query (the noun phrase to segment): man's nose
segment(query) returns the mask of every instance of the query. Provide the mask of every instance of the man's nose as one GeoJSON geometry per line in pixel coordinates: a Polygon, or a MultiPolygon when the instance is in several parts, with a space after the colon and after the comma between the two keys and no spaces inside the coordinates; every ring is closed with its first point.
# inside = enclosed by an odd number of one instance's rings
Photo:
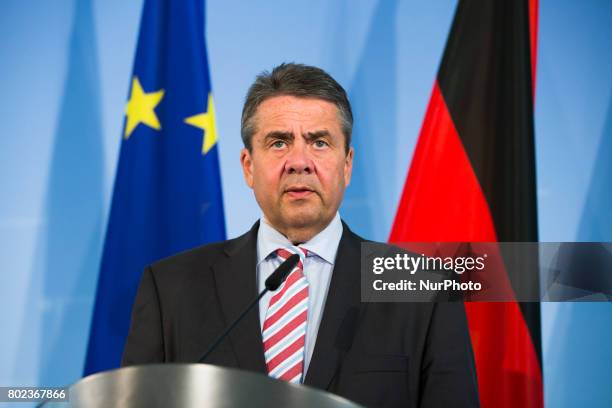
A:
{"type": "Polygon", "coordinates": [[[285,171],[290,174],[303,174],[301,173],[310,174],[313,170],[313,164],[311,159],[307,150],[307,144],[303,143],[297,143],[291,147],[290,153],[286,157],[285,171]]]}

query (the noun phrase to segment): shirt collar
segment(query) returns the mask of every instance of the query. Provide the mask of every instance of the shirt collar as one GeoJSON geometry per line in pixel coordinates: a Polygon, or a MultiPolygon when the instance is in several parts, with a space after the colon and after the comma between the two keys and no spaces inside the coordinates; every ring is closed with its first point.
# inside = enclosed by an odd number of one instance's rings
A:
{"type": "MultiPolygon", "coordinates": [[[[307,249],[310,253],[314,253],[325,261],[332,265],[334,264],[343,229],[338,211],[328,226],[310,240],[300,245],[300,247],[307,249]]],[[[257,263],[258,265],[279,248],[283,248],[293,245],[287,238],[271,226],[262,215],[260,222],[257,239],[257,263]]]]}

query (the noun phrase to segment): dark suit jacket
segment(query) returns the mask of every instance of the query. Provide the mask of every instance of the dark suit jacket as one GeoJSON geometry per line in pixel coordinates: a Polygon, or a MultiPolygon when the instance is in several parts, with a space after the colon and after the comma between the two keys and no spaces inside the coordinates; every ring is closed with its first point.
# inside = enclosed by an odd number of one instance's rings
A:
{"type": "MultiPolygon", "coordinates": [[[[305,379],[305,384],[340,395],[367,406],[392,407],[474,407],[479,405],[475,370],[464,308],[461,303],[360,303],[360,244],[364,240],[355,234],[345,224],[312,358],[305,379]]],[[[238,238],[197,248],[158,262],[145,269],[133,309],[131,326],[122,361],[123,365],[165,362],[196,362],[228,324],[234,320],[257,294],[255,266],[258,222],[250,231],[238,238]]],[[[207,359],[206,363],[266,373],[258,311],[255,307],[207,359]]]]}

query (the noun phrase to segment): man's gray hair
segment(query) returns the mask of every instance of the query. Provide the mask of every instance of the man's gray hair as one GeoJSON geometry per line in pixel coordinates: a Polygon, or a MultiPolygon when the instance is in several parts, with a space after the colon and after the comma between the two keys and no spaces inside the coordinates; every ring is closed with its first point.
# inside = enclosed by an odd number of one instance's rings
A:
{"type": "Polygon", "coordinates": [[[284,63],[274,68],[271,72],[265,71],[258,75],[248,91],[242,113],[241,124],[241,136],[245,147],[250,151],[252,150],[252,138],[256,131],[256,126],[254,117],[257,109],[262,102],[271,97],[285,95],[307,98],[321,99],[335,104],[338,110],[340,123],[345,139],[345,148],[348,153],[350,146],[353,122],[352,110],[345,90],[325,71],[316,67],[292,63],[284,63]]]}

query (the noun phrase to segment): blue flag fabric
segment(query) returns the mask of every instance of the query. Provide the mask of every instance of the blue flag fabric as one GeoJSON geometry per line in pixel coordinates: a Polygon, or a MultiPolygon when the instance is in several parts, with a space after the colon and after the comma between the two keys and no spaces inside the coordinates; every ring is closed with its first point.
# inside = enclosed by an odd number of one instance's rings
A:
{"type": "Polygon", "coordinates": [[[109,220],[103,253],[85,366],[85,375],[118,367],[129,328],[131,308],[144,267],[154,261],[201,244],[225,239],[225,231],[213,102],[204,37],[204,6],[201,0],[145,0],[135,60],[126,109],[126,116],[109,220]]]}

